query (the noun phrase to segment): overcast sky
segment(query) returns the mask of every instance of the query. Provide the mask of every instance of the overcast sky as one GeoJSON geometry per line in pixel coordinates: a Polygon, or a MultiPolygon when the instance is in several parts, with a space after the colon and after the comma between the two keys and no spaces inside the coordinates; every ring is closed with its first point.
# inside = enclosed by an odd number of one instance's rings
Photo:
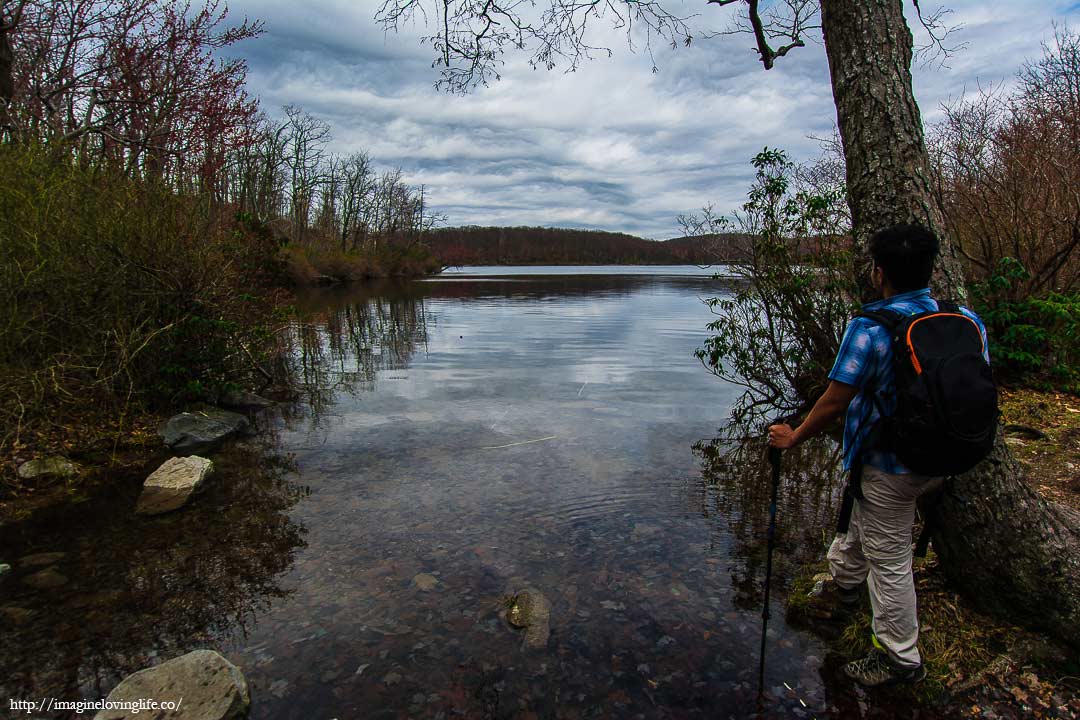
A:
{"type": "MultiPolygon", "coordinates": [[[[835,120],[826,60],[820,43],[793,51],[768,72],[761,69],[749,36],[724,37],[654,54],[661,71],[654,74],[649,56],[629,51],[624,35],[605,30],[594,35],[594,44],[611,46],[614,57],[601,56],[572,73],[529,69],[525,55],[509,56],[500,81],[465,96],[450,96],[433,88],[437,75],[430,47],[419,43],[426,30],[421,24],[388,35],[372,20],[379,3],[368,0],[232,0],[231,15],[263,19],[266,34],[229,49],[249,62],[249,85],[269,114],[278,114],[283,104],[296,104],[331,123],[336,153],[366,149],[381,168],[401,167],[409,183],[426,185],[429,201],[448,218],[446,225],[533,225],[605,229],[661,239],[678,235],[675,217],[710,203],[725,213],[742,203],[752,172],[748,160],[765,145],[785,149],[796,160],[810,159],[820,151],[810,135],[830,136],[835,120]]],[[[951,22],[963,26],[954,37],[968,45],[947,64],[915,67],[915,91],[928,124],[938,118],[940,104],[987,85],[1010,81],[1024,59],[1038,57],[1055,21],[1080,27],[1080,2],[1045,0],[954,0],[951,22]]],[[[670,7],[699,14],[696,26],[725,29],[733,11],[690,0],[670,7]]]]}

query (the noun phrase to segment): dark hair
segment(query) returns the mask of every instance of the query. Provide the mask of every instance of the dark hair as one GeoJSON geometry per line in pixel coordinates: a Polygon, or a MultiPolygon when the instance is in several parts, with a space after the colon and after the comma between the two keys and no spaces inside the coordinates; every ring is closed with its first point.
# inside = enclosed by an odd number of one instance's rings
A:
{"type": "Polygon", "coordinates": [[[886,279],[897,292],[904,292],[921,289],[928,286],[939,249],[939,239],[925,227],[912,224],[898,224],[883,229],[874,234],[869,241],[870,253],[875,265],[882,268],[886,279]]]}

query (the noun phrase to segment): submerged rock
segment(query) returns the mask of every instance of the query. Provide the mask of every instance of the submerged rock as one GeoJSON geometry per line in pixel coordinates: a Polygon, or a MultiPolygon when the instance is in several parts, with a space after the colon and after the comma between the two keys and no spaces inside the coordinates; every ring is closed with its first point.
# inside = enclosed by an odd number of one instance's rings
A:
{"type": "Polygon", "coordinates": [[[181,413],[171,418],[159,428],[158,433],[169,448],[178,454],[187,455],[213,450],[228,438],[246,431],[249,426],[247,418],[241,414],[218,409],[192,413],[181,413]]]}
{"type": "Polygon", "coordinates": [[[0,606],[0,618],[2,618],[12,625],[23,625],[30,621],[34,614],[34,611],[15,605],[0,606]]]}
{"type": "Polygon", "coordinates": [[[522,628],[526,629],[523,646],[533,648],[542,648],[546,646],[550,633],[550,624],[551,602],[535,588],[525,587],[509,595],[504,599],[505,617],[508,623],[515,628],[522,628]]]}
{"type": "Polygon", "coordinates": [[[28,480],[46,477],[55,477],[68,478],[78,474],[79,468],[76,464],[61,456],[46,456],[48,457],[37,458],[21,464],[17,469],[17,475],[20,479],[28,480]]]}
{"type": "Polygon", "coordinates": [[[421,573],[414,576],[412,580],[413,585],[414,585],[422,591],[429,591],[434,589],[439,583],[438,579],[428,573],[421,573]]]}
{"type": "Polygon", "coordinates": [[[172,458],[168,460],[146,479],[135,510],[139,514],[154,515],[174,510],[184,505],[212,471],[213,463],[208,459],[196,456],[180,458],[172,458]]]}
{"type": "Polygon", "coordinates": [[[241,391],[226,393],[221,399],[221,404],[225,407],[239,410],[250,411],[255,411],[267,409],[274,406],[275,402],[254,393],[247,391],[241,391]]]}
{"type": "Polygon", "coordinates": [[[22,578],[22,582],[27,585],[36,589],[54,589],[67,584],[68,578],[54,569],[50,567],[22,578]]]}
{"type": "Polygon", "coordinates": [[[241,671],[215,651],[203,649],[191,652],[154,667],[142,670],[127,677],[108,695],[107,700],[114,702],[126,701],[132,702],[147,698],[171,702],[182,701],[178,710],[139,711],[103,710],[95,716],[95,720],[111,720],[153,718],[168,718],[172,720],[232,720],[246,716],[251,703],[247,683],[241,671]]]}
{"type": "Polygon", "coordinates": [[[24,556],[15,561],[20,568],[27,567],[43,567],[55,564],[67,556],[65,552],[48,552],[44,553],[37,553],[24,556]]]}

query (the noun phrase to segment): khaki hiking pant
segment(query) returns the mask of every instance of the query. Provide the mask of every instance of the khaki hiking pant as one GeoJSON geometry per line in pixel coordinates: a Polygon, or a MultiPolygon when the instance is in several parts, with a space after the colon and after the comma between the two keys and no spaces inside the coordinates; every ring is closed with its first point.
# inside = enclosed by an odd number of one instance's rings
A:
{"type": "Polygon", "coordinates": [[[885,648],[893,662],[903,667],[917,667],[922,661],[917,647],[918,631],[916,597],[912,573],[912,533],[917,497],[939,486],[943,479],[911,474],[890,474],[868,465],[863,470],[862,489],[864,498],[855,501],[848,532],[836,536],[827,554],[832,575],[840,588],[852,588],[867,580],[873,615],[873,631],[880,645],[885,648]]]}

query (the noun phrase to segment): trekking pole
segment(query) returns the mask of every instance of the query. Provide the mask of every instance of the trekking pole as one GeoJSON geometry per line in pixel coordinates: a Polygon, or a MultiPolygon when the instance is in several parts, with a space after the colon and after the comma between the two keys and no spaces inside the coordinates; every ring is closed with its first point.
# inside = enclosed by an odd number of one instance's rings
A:
{"type": "MultiPolygon", "coordinates": [[[[773,553],[775,546],[776,520],[778,499],[780,483],[781,461],[782,451],[778,448],[769,446],[767,455],[771,470],[771,494],[769,510],[769,523],[767,533],[767,557],[762,614],[762,627],[759,657],[759,687],[758,698],[759,704],[763,698],[765,657],[768,621],[770,616],[769,602],[770,598],[773,553]]],[[[771,424],[789,424],[792,418],[784,418],[771,424]]]]}

